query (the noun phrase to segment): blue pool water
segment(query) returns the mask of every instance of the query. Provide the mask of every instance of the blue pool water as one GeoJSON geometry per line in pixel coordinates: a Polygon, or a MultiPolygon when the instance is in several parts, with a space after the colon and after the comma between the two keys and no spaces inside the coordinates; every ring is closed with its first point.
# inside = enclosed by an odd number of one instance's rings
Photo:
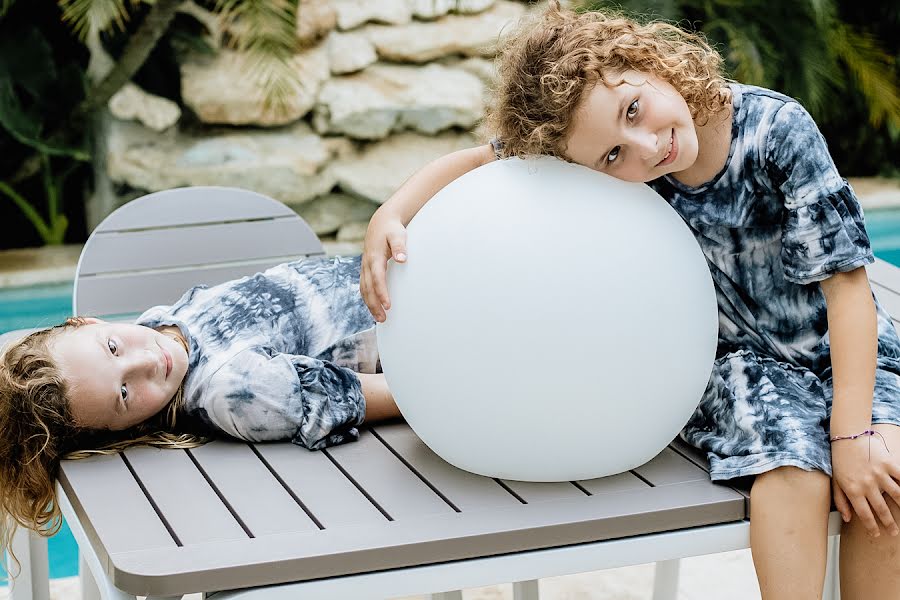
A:
{"type": "MultiPolygon", "coordinates": [[[[70,315],[72,287],[71,283],[43,286],[0,290],[0,333],[20,328],[50,326],[61,322],[70,315]]],[[[900,209],[870,210],[866,214],[867,227],[875,255],[900,267],[900,209]]],[[[77,546],[68,528],[64,523],[61,532],[49,540],[50,574],[53,578],[78,575],[77,546]]]]}
{"type": "Polygon", "coordinates": [[[0,333],[22,328],[43,327],[54,325],[60,323],[71,314],[72,291],[73,287],[71,283],[54,284],[28,287],[1,289],[0,294],[0,333]]]}

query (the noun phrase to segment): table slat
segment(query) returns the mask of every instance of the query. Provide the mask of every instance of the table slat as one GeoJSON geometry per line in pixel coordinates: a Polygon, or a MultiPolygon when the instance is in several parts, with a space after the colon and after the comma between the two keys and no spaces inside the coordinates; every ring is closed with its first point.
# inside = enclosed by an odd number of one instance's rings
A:
{"type": "Polygon", "coordinates": [[[85,459],[61,461],[59,481],[74,508],[90,518],[82,519],[86,532],[95,542],[95,546],[111,554],[159,548],[174,549],[177,545],[119,455],[99,455],[85,459]],[[123,507],[127,507],[127,527],[123,521],[123,507]]]}
{"type": "Polygon", "coordinates": [[[393,519],[401,519],[430,514],[450,513],[454,510],[420,479],[368,430],[363,430],[357,442],[329,448],[325,450],[370,496],[393,519]]]}
{"type": "Polygon", "coordinates": [[[706,481],[710,478],[707,472],[693,464],[667,446],[662,452],[649,462],[633,471],[648,481],[655,487],[694,481],[706,481]]]}
{"type": "Polygon", "coordinates": [[[458,469],[447,463],[423,443],[410,427],[402,422],[378,426],[373,429],[378,436],[442,493],[461,511],[474,510],[496,507],[514,506],[521,502],[493,479],[480,476],[458,469]]]}
{"type": "Polygon", "coordinates": [[[238,539],[245,540],[248,536],[218,497],[185,451],[139,447],[126,450],[124,454],[139,479],[156,505],[162,517],[167,521],[182,544],[190,544],[238,539]]]}
{"type": "Polygon", "coordinates": [[[188,451],[197,461],[254,536],[260,536],[273,533],[298,532],[318,530],[316,525],[247,444],[233,441],[216,441],[188,451]]]}
{"type": "Polygon", "coordinates": [[[288,487],[325,529],[345,525],[387,520],[373,505],[344,475],[328,458],[323,452],[314,452],[290,443],[275,443],[273,444],[256,444],[254,447],[279,475],[288,487]]]}

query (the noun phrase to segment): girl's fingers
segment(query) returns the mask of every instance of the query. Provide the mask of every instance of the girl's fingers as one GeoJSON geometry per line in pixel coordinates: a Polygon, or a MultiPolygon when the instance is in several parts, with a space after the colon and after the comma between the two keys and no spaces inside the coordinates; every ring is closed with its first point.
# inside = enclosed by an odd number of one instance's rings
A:
{"type": "Polygon", "coordinates": [[[848,522],[851,520],[853,511],[851,506],[846,496],[840,487],[835,481],[833,488],[833,495],[835,506],[841,515],[844,522],[848,522]]]}
{"type": "Polygon", "coordinates": [[[879,536],[879,526],[870,508],[869,501],[865,495],[848,495],[848,499],[853,507],[863,526],[870,536],[875,537],[879,536]]]}
{"type": "MultiPolygon", "coordinates": [[[[900,506],[900,485],[892,478],[886,475],[881,485],[882,491],[892,499],[894,503],[900,506]]],[[[900,534],[900,527],[895,527],[891,533],[894,535],[900,534]]]]}
{"type": "Polygon", "coordinates": [[[405,262],[407,258],[406,241],[405,229],[401,232],[392,234],[388,236],[388,243],[391,250],[391,255],[394,260],[398,262],[405,262]]]}
{"type": "Polygon", "coordinates": [[[893,533],[899,529],[890,510],[879,488],[876,488],[868,498],[868,502],[883,525],[886,531],[893,535],[897,535],[893,533]]]}
{"type": "Polygon", "coordinates": [[[383,307],[382,313],[382,322],[384,319],[384,314],[383,310],[390,310],[390,300],[387,289],[386,280],[386,259],[381,259],[374,262],[372,266],[370,274],[374,295],[379,308],[383,307]]]}
{"type": "MultiPolygon", "coordinates": [[[[364,301],[370,312],[377,322],[383,322],[385,318],[384,311],[381,303],[371,284],[372,277],[371,273],[372,267],[368,266],[373,262],[371,258],[366,258],[364,261],[360,279],[360,290],[364,301]]],[[[377,264],[377,258],[374,262],[377,264]]]]}

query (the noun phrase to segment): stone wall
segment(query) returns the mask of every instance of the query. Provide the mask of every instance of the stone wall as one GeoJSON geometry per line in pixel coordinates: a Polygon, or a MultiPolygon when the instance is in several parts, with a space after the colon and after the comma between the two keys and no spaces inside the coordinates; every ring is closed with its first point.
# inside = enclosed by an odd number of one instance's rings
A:
{"type": "MultiPolygon", "coordinates": [[[[228,185],[252,189],[287,203],[303,216],[323,239],[349,243],[339,250],[351,252],[359,248],[370,216],[406,178],[431,159],[478,143],[474,132],[484,112],[487,87],[493,78],[493,57],[499,36],[527,11],[526,3],[498,0],[301,0],[297,30],[302,50],[293,57],[302,83],[285,114],[265,110],[258,88],[240,72],[239,58],[224,47],[216,56],[190,58],[180,66],[184,108],[127,84],[111,101],[103,135],[105,162],[98,171],[97,191],[89,215],[92,226],[114,207],[143,193],[188,185],[228,185]],[[198,120],[203,126],[185,126],[198,120]]],[[[184,8],[209,25],[213,44],[221,44],[221,33],[213,16],[188,2],[184,8]]]]}

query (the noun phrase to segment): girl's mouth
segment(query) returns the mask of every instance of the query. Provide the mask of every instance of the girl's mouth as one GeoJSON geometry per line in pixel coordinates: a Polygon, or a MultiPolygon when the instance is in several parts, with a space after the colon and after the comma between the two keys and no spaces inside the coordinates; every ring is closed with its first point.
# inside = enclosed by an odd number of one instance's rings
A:
{"type": "Polygon", "coordinates": [[[171,372],[173,363],[172,364],[172,359],[169,353],[165,349],[160,346],[165,360],[166,364],[165,378],[167,378],[171,372]]]}
{"type": "Polygon", "coordinates": [[[672,129],[672,133],[669,142],[669,148],[667,153],[663,159],[656,166],[665,166],[672,163],[677,158],[678,150],[677,138],[676,138],[674,129],[672,129]]]}

